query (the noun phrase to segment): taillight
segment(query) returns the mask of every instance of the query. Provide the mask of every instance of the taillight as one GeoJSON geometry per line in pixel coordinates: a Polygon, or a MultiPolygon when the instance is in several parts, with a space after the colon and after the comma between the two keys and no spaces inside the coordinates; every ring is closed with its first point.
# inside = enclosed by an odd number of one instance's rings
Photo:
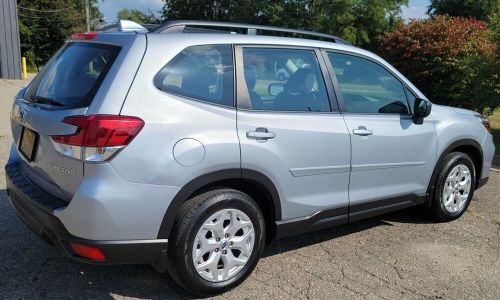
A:
{"type": "Polygon", "coordinates": [[[137,135],[144,126],[144,121],[139,118],[130,116],[110,115],[92,115],[86,116],[81,115],[77,116],[69,116],[64,118],[61,122],[76,126],[78,130],[73,134],[52,136],[52,140],[55,142],[56,150],[62,154],[82,159],[86,161],[103,161],[109,158],[116,152],[130,143],[137,135]]]}
{"type": "Polygon", "coordinates": [[[98,35],[98,32],[87,32],[83,33],[81,32],[79,33],[75,33],[71,35],[71,39],[74,40],[90,40],[94,38],[98,35]]]}
{"type": "Polygon", "coordinates": [[[479,119],[487,131],[491,133],[491,126],[489,120],[485,117],[481,115],[476,115],[476,118],[479,119]]]}
{"type": "Polygon", "coordinates": [[[71,242],[70,245],[75,255],[96,261],[103,261],[105,260],[105,256],[103,252],[99,249],[95,247],[90,246],[71,242]]]}

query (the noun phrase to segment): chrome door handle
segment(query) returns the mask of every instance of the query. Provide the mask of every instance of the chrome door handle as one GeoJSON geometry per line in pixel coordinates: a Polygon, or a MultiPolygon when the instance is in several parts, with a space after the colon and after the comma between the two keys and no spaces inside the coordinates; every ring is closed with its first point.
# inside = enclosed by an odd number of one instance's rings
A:
{"type": "Polygon", "coordinates": [[[354,129],[353,132],[353,134],[361,136],[368,136],[373,134],[373,131],[370,130],[363,126],[359,126],[358,129],[354,129]]]}
{"type": "Polygon", "coordinates": [[[258,128],[254,131],[250,131],[246,133],[247,138],[252,139],[254,139],[260,141],[265,141],[269,139],[271,139],[275,137],[275,133],[271,132],[269,132],[267,128],[258,128]]]}

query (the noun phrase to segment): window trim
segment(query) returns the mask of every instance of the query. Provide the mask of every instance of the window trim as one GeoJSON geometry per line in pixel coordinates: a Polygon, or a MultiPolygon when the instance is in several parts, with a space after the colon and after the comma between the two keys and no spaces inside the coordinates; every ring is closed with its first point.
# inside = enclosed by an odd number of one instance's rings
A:
{"type": "Polygon", "coordinates": [[[235,60],[235,70],[236,80],[235,84],[236,92],[236,106],[238,110],[259,113],[277,113],[300,114],[338,114],[340,113],[337,99],[327,67],[327,64],[323,57],[319,48],[313,47],[286,45],[262,44],[234,44],[235,60]],[[310,111],[296,111],[274,110],[255,110],[251,108],[249,95],[244,77],[243,52],[243,48],[279,49],[300,50],[305,50],[314,52],[322,75],[326,90],[326,94],[328,99],[330,108],[329,111],[322,111],[318,112],[310,111]]]}
{"type": "Polygon", "coordinates": [[[411,90],[409,86],[405,84],[404,87],[405,95],[407,99],[408,105],[410,109],[410,113],[413,117],[414,111],[414,106],[413,108],[410,104],[410,101],[408,97],[408,92],[411,93],[414,98],[416,99],[420,98],[413,92],[415,91],[411,90]]]}
{"type": "Polygon", "coordinates": [[[342,114],[370,115],[373,116],[395,116],[393,115],[413,117],[412,109],[410,106],[407,94],[404,90],[407,89],[414,94],[416,94],[399,76],[375,59],[371,57],[358,53],[342,50],[323,48],[321,50],[323,56],[327,63],[326,65],[330,73],[332,81],[339,104],[339,109],[342,114]],[[406,103],[409,109],[409,113],[375,113],[353,112],[347,112],[345,102],[341,93],[340,86],[339,84],[333,68],[333,65],[328,56],[328,53],[335,53],[354,56],[360,58],[368,60],[378,65],[392,75],[402,85],[405,96],[406,103]]]}
{"type": "Polygon", "coordinates": [[[177,53],[160,68],[156,72],[153,77],[151,82],[155,89],[162,93],[182,98],[188,100],[219,107],[224,108],[236,109],[236,71],[235,64],[234,45],[229,43],[216,43],[214,44],[198,44],[190,45],[184,48],[177,53]],[[233,79],[232,90],[232,104],[230,105],[216,103],[202,99],[188,96],[177,93],[170,91],[166,91],[161,89],[155,84],[155,80],[159,73],[170,63],[181,53],[187,49],[192,47],[196,47],[198,46],[229,46],[231,49],[231,57],[233,65],[233,70],[232,75],[233,79]]]}

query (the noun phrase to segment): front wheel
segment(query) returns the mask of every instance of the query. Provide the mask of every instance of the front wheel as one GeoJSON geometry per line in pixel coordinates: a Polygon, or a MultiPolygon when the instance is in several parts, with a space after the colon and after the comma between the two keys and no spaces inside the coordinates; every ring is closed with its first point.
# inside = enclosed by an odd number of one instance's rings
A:
{"type": "Polygon", "coordinates": [[[175,229],[169,241],[169,273],[177,282],[191,293],[201,296],[207,296],[217,294],[232,288],[241,282],[252,272],[262,253],[265,243],[265,223],[261,212],[257,204],[247,195],[239,191],[227,189],[222,189],[201,194],[187,201],[181,209],[176,221],[175,229]]]}
{"type": "Polygon", "coordinates": [[[436,219],[440,221],[450,221],[458,218],[464,213],[470,203],[473,196],[476,179],[476,173],[473,161],[466,153],[454,152],[447,155],[442,163],[443,167],[438,177],[432,205],[432,211],[436,219]]]}

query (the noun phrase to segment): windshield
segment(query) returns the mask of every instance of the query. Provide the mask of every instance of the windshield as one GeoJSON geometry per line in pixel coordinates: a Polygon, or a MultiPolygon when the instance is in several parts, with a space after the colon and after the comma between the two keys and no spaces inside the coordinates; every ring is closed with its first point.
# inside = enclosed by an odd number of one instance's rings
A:
{"type": "Polygon", "coordinates": [[[70,42],[59,51],[54,56],[35,79],[28,89],[25,95],[25,100],[42,104],[58,106],[66,108],[72,108],[85,107],[89,105],[121,48],[117,46],[91,43],[70,42]]]}

